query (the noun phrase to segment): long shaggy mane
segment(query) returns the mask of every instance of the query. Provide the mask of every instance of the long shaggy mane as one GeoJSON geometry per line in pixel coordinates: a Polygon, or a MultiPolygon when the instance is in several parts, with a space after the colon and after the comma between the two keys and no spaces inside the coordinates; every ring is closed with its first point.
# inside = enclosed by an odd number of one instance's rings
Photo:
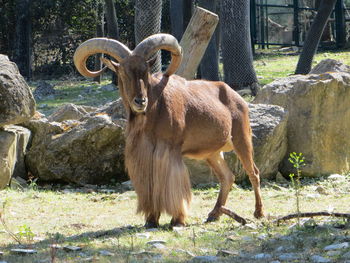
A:
{"type": "Polygon", "coordinates": [[[126,137],[125,160],[126,168],[134,187],[138,197],[138,203],[137,212],[145,215],[146,219],[150,215],[165,212],[174,217],[182,215],[186,216],[187,212],[187,208],[191,200],[191,188],[188,171],[183,161],[180,148],[171,146],[171,144],[161,140],[156,140],[152,141],[142,130],[142,124],[138,123],[137,128],[130,129],[126,137]]]}

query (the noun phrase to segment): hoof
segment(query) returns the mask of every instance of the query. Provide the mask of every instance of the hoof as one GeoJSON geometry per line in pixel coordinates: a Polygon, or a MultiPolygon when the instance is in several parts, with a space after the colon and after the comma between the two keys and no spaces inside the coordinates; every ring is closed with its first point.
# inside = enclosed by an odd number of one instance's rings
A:
{"type": "Polygon", "coordinates": [[[146,229],[157,228],[159,227],[159,224],[154,222],[146,222],[144,226],[146,229]]]}
{"type": "Polygon", "coordinates": [[[170,226],[173,227],[185,227],[186,225],[185,223],[181,221],[177,221],[172,219],[170,223],[170,226]]]}
{"type": "Polygon", "coordinates": [[[255,211],[254,213],[254,217],[258,219],[264,218],[265,216],[263,211],[255,211]]]}
{"type": "Polygon", "coordinates": [[[208,216],[208,217],[205,222],[206,223],[214,222],[219,220],[219,217],[213,216],[208,216]]]}

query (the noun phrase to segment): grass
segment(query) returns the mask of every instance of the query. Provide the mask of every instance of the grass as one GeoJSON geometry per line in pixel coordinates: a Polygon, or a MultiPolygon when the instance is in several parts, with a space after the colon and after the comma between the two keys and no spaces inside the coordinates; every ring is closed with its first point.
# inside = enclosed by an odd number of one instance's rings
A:
{"type": "MultiPolygon", "coordinates": [[[[154,232],[147,232],[142,226],[144,222],[142,217],[135,214],[136,196],[133,191],[121,192],[111,186],[116,192],[107,194],[100,191],[93,192],[89,190],[80,192],[75,189],[46,190],[40,187],[36,190],[13,190],[9,189],[1,191],[1,201],[7,201],[4,213],[7,227],[22,239],[22,247],[37,249],[38,254],[21,256],[10,253],[10,249],[19,247],[18,243],[0,228],[0,251],[4,252],[3,259],[8,262],[50,262],[51,244],[78,246],[83,250],[75,252],[68,252],[62,249],[56,251],[54,262],[81,262],[90,260],[92,262],[137,262],[146,258],[152,262],[158,257],[163,262],[184,262],[191,259],[193,255],[216,255],[219,250],[227,250],[239,253],[253,253],[270,252],[282,245],[291,247],[290,251],[302,251],[306,248],[312,248],[316,253],[333,241],[332,236],[341,234],[345,236],[349,233],[349,224],[342,233],[327,224],[342,224],[341,220],[324,223],[323,219],[316,219],[322,227],[318,230],[314,228],[300,228],[296,239],[276,242],[276,238],[292,236],[294,232],[290,227],[293,222],[288,222],[279,226],[271,223],[276,217],[295,212],[294,203],[294,190],[290,187],[281,187],[277,190],[268,183],[262,190],[267,218],[259,221],[253,219],[254,201],[252,189],[236,187],[231,191],[228,206],[237,213],[253,222],[253,227],[242,226],[226,216],[222,216],[219,222],[204,224],[204,219],[215,203],[218,192],[218,187],[206,189],[194,189],[188,227],[174,231],[169,229],[170,216],[162,216],[161,221],[162,228],[154,232]],[[157,249],[146,243],[151,240],[165,240],[166,249],[157,249]],[[318,238],[317,247],[313,247],[314,238],[318,238]],[[111,255],[103,255],[101,251],[109,251],[111,255]],[[303,242],[309,239],[310,245],[303,242]],[[21,229],[22,235],[18,233],[21,229]]],[[[348,205],[350,201],[350,177],[344,182],[335,182],[324,180],[303,182],[301,205],[302,211],[320,211],[330,209],[340,212],[350,212],[348,205]],[[324,187],[330,195],[317,195],[317,198],[309,196],[318,185],[324,187]]],[[[232,257],[228,262],[242,262],[236,257],[232,257]]]]}
{"type": "MultiPolygon", "coordinates": [[[[285,77],[294,73],[299,57],[293,53],[279,53],[272,50],[265,51],[263,50],[257,53],[254,62],[254,67],[259,79],[259,83],[262,85],[265,85],[271,82],[277,78],[285,77]]],[[[321,52],[316,54],[314,58],[313,65],[314,66],[320,62],[321,60],[329,58],[339,60],[348,65],[350,65],[350,50],[343,50],[345,51],[329,52],[321,52]]]]}

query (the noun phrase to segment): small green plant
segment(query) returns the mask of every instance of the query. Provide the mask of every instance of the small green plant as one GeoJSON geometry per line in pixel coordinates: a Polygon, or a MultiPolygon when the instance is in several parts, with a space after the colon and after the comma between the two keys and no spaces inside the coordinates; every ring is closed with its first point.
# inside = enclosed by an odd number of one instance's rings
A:
{"type": "Polygon", "coordinates": [[[31,243],[33,241],[34,237],[35,236],[30,227],[26,225],[23,225],[19,227],[19,231],[18,231],[17,235],[20,239],[24,239],[29,243],[31,243]]]}
{"type": "Polygon", "coordinates": [[[293,166],[296,170],[296,174],[293,173],[289,175],[290,178],[292,183],[292,187],[293,187],[295,191],[296,201],[296,207],[298,215],[298,224],[300,227],[300,193],[301,185],[300,181],[301,175],[301,168],[304,164],[304,158],[301,153],[298,154],[294,152],[290,153],[289,162],[294,165],[293,166]]]}
{"type": "Polygon", "coordinates": [[[29,182],[29,186],[28,186],[30,190],[37,191],[38,189],[38,187],[37,182],[38,178],[33,178],[35,177],[31,176],[28,181],[29,182]]]}

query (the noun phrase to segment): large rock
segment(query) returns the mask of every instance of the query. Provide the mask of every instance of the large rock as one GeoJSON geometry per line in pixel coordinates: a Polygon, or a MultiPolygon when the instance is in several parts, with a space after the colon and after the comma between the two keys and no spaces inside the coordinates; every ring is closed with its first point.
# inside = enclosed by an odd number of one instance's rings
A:
{"type": "MultiPolygon", "coordinates": [[[[278,106],[258,104],[257,105],[251,104],[249,105],[250,113],[250,120],[253,133],[254,155],[254,160],[260,171],[261,178],[274,178],[277,174],[279,165],[286,153],[287,147],[287,140],[286,133],[287,119],[288,115],[284,109],[278,106]]],[[[192,160],[187,160],[186,163],[189,168],[193,184],[205,183],[213,181],[213,177],[212,173],[205,163],[192,160]]],[[[233,152],[225,153],[225,158],[236,177],[236,182],[242,181],[245,177],[245,172],[242,167],[236,156],[233,152]]]]}
{"type": "Polygon", "coordinates": [[[88,114],[78,120],[68,120],[61,122],[50,122],[46,119],[33,120],[25,124],[33,133],[32,146],[27,154],[26,161],[27,166],[30,172],[34,175],[45,181],[63,181],[71,183],[84,184],[99,184],[110,183],[112,179],[117,180],[125,179],[123,151],[124,149],[124,138],[123,133],[125,120],[119,119],[113,123],[107,114],[97,113],[96,115],[88,114]]]}
{"type": "Polygon", "coordinates": [[[21,76],[17,67],[15,63],[9,61],[8,57],[4,55],[0,55],[0,127],[5,125],[22,123],[27,120],[34,115],[35,111],[35,102],[32,94],[29,87],[22,76],[21,76]]]}
{"type": "Polygon", "coordinates": [[[320,74],[330,72],[345,72],[350,73],[350,66],[347,65],[342,63],[342,62],[332,59],[325,59],[321,61],[310,71],[309,75],[310,74],[320,74]]]}
{"type": "Polygon", "coordinates": [[[308,175],[312,175],[338,173],[349,170],[350,166],[350,73],[338,72],[329,73],[306,75],[297,75],[277,80],[261,89],[255,100],[256,103],[263,103],[279,105],[285,108],[289,113],[287,129],[288,144],[287,155],[284,159],[281,170],[285,175],[295,171],[288,162],[288,154],[291,152],[303,152],[306,162],[306,166],[302,168],[303,174],[308,175]]]}
{"type": "Polygon", "coordinates": [[[21,177],[26,177],[26,169],[24,163],[24,157],[26,149],[30,136],[30,131],[23,127],[10,125],[4,127],[0,132],[0,189],[5,188],[9,183],[12,177],[20,176],[21,177]]]}
{"type": "Polygon", "coordinates": [[[62,106],[49,116],[48,119],[51,122],[62,122],[66,120],[78,120],[85,116],[91,109],[91,107],[89,107],[81,106],[70,103],[69,103],[62,106]]]}

